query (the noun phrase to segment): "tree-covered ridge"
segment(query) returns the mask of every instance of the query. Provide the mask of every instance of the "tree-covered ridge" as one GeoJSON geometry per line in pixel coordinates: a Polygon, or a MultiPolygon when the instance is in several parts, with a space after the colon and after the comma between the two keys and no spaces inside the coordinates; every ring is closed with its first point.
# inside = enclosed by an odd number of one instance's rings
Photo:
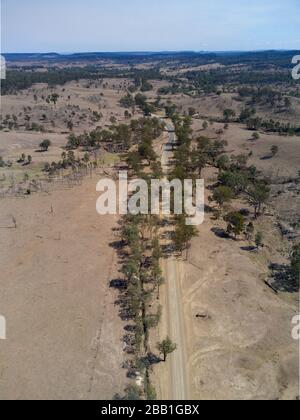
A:
{"type": "MultiPolygon", "coordinates": [[[[177,68],[181,66],[188,71],[182,76],[197,89],[202,89],[206,92],[212,92],[219,85],[238,83],[254,85],[264,85],[272,83],[293,83],[290,73],[292,66],[292,56],[300,55],[300,51],[263,51],[264,52],[222,53],[198,53],[194,52],[164,53],[85,53],[69,55],[49,54],[4,54],[8,64],[7,79],[2,82],[2,95],[28,88],[35,83],[47,83],[51,86],[62,85],[70,81],[77,81],[81,79],[89,79],[93,80],[108,77],[126,77],[143,80],[141,91],[147,91],[150,87],[148,80],[165,80],[177,82],[177,78],[165,74],[160,70],[167,66],[177,68]],[[218,63],[223,67],[204,71],[190,71],[188,68],[218,63]],[[121,66],[128,66],[123,68],[104,67],[103,59],[121,66]],[[142,70],[134,66],[155,62],[149,69],[142,70]],[[55,67],[55,63],[69,66],[67,68],[61,68],[55,67]],[[48,68],[48,72],[36,72],[40,68],[48,68]],[[26,65],[21,69],[17,66],[20,62],[26,65]],[[78,62],[84,63],[86,67],[78,67],[78,62]],[[232,71],[232,67],[237,65],[241,68],[232,71]]],[[[179,79],[179,88],[182,82],[182,78],[179,79]]]]}

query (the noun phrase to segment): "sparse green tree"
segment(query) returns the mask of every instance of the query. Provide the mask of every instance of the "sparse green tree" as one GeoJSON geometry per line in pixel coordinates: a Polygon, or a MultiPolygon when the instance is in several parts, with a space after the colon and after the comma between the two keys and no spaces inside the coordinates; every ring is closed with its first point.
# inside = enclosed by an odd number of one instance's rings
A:
{"type": "Polygon", "coordinates": [[[90,162],[90,157],[89,153],[85,153],[83,159],[83,160],[86,164],[90,162]]]}
{"type": "Polygon", "coordinates": [[[246,227],[245,232],[245,236],[248,242],[252,241],[255,229],[254,226],[252,222],[250,222],[246,227]]]}
{"type": "Polygon", "coordinates": [[[271,153],[274,158],[278,153],[279,151],[279,147],[277,145],[273,145],[271,148],[271,153]]]}
{"type": "Polygon", "coordinates": [[[42,141],[39,146],[42,151],[48,151],[48,150],[51,145],[51,141],[47,139],[46,139],[42,141]]]}
{"type": "Polygon", "coordinates": [[[232,118],[236,116],[236,112],[234,110],[230,109],[225,109],[223,113],[224,117],[226,122],[229,122],[230,118],[232,118]]]}
{"type": "Polygon", "coordinates": [[[128,153],[126,161],[130,169],[131,169],[137,174],[139,174],[141,169],[141,158],[139,153],[134,151],[129,153],[128,153]]]}
{"type": "Polygon", "coordinates": [[[74,124],[70,119],[67,124],[68,129],[71,131],[73,131],[74,125],[74,124]]]}
{"type": "Polygon", "coordinates": [[[175,242],[175,248],[182,253],[184,250],[188,248],[189,244],[189,243],[193,237],[197,236],[198,233],[196,228],[193,226],[187,225],[185,220],[185,216],[184,215],[182,216],[177,218],[176,225],[174,240],[175,242]]]}
{"type": "Polygon", "coordinates": [[[59,98],[59,95],[57,93],[53,93],[50,97],[49,100],[50,98],[50,100],[54,105],[56,107],[57,102],[59,98]]]}
{"type": "Polygon", "coordinates": [[[298,244],[294,246],[291,255],[291,273],[293,278],[297,283],[299,286],[300,276],[300,243],[298,243],[298,244]]]}
{"type": "Polygon", "coordinates": [[[217,159],[216,163],[217,167],[221,170],[228,170],[230,167],[230,161],[229,157],[225,154],[223,154],[217,159]]]}
{"type": "Polygon", "coordinates": [[[207,130],[208,126],[208,122],[206,121],[204,121],[202,125],[203,130],[207,130]]]}
{"type": "Polygon", "coordinates": [[[270,192],[270,188],[269,190],[268,186],[261,182],[260,182],[251,186],[247,191],[248,200],[250,204],[254,207],[255,219],[259,216],[261,212],[261,208],[264,203],[266,203],[269,198],[270,192]]]}
{"type": "Polygon", "coordinates": [[[133,401],[141,400],[141,389],[136,385],[129,385],[125,390],[125,395],[124,400],[133,401]]]}
{"type": "Polygon", "coordinates": [[[290,109],[292,104],[291,100],[289,99],[291,98],[285,97],[284,101],[285,105],[286,110],[287,109],[290,109]]]}
{"type": "Polygon", "coordinates": [[[213,193],[213,200],[216,201],[220,208],[222,208],[224,204],[228,203],[232,200],[234,195],[232,190],[230,187],[224,186],[220,186],[216,188],[213,193]]]}
{"type": "Polygon", "coordinates": [[[155,388],[152,384],[148,384],[146,391],[146,396],[148,401],[156,401],[157,399],[157,394],[155,388]]]}
{"type": "Polygon", "coordinates": [[[188,110],[188,112],[189,116],[193,117],[196,113],[196,109],[194,107],[190,107],[188,110]]]}
{"type": "Polygon", "coordinates": [[[224,220],[228,223],[227,230],[228,234],[233,234],[236,239],[244,230],[245,221],[244,218],[241,213],[237,212],[231,212],[224,217],[224,220]]]}
{"type": "Polygon", "coordinates": [[[261,246],[262,248],[263,242],[263,235],[261,231],[258,231],[256,234],[255,239],[255,243],[258,250],[261,246]]]}
{"type": "Polygon", "coordinates": [[[169,337],[168,337],[160,343],[158,343],[157,347],[161,354],[163,354],[163,361],[166,362],[167,358],[168,355],[172,353],[177,349],[177,345],[173,343],[169,337]]]}

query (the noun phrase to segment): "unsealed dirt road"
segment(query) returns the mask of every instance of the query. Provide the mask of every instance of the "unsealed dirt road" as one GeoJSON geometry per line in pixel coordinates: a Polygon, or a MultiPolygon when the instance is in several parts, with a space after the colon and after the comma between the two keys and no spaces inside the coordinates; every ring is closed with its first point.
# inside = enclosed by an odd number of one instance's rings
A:
{"type": "MultiPolygon", "coordinates": [[[[216,221],[207,216],[204,223],[199,230],[199,236],[193,239],[186,263],[171,257],[162,262],[166,284],[161,291],[161,303],[163,307],[162,321],[159,326],[156,340],[165,338],[167,334],[178,345],[177,349],[160,368],[154,379],[159,399],[216,400],[293,400],[299,397],[299,345],[291,337],[291,319],[298,313],[297,294],[283,293],[276,295],[265,285],[264,281],[268,275],[267,252],[245,252],[244,248],[248,243],[218,237],[214,232],[216,228],[226,228],[223,221],[216,221]]],[[[167,143],[162,154],[162,162],[166,174],[172,153],[172,147],[167,143]]],[[[271,247],[271,243],[280,243],[280,237],[275,236],[275,242],[268,242],[267,234],[265,240],[272,253],[271,257],[273,261],[281,261],[280,256],[275,247],[271,247]]],[[[213,176],[209,167],[203,176],[208,180],[213,176]]],[[[173,142],[173,134],[169,132],[169,142],[173,142]]],[[[261,223],[271,223],[267,216],[261,223]]],[[[169,225],[165,231],[171,230],[169,225]]]]}
{"type": "MultiPolygon", "coordinates": [[[[186,359],[184,325],[182,310],[181,285],[182,278],[184,277],[184,269],[182,261],[170,256],[169,258],[163,261],[163,272],[166,283],[165,289],[165,312],[167,319],[167,332],[172,341],[177,344],[177,349],[173,354],[169,356],[169,360],[167,365],[169,381],[168,387],[169,397],[172,400],[187,400],[189,397],[187,381],[187,363],[186,359]]],[[[172,124],[168,122],[167,127],[169,134],[169,140],[164,146],[161,160],[163,168],[165,174],[167,174],[169,162],[173,154],[172,147],[176,141],[176,137],[174,133],[174,128],[172,124]]]]}
{"type": "Polygon", "coordinates": [[[167,286],[167,302],[168,324],[169,337],[177,344],[177,349],[170,357],[170,362],[171,394],[171,400],[185,400],[189,399],[188,393],[187,378],[186,372],[187,366],[185,348],[185,343],[184,324],[182,311],[181,280],[184,274],[182,262],[174,258],[168,258],[163,265],[163,270],[167,286]]]}

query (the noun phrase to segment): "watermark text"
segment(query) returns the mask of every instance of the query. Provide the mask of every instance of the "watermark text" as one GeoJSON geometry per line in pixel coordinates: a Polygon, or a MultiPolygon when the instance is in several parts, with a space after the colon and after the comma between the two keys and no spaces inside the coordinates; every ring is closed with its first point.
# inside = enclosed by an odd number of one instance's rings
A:
{"type": "Polygon", "coordinates": [[[0,340],[5,340],[6,338],[6,320],[4,316],[0,315],[0,340]]]}
{"type": "Polygon", "coordinates": [[[292,71],[292,76],[294,80],[299,80],[300,78],[300,55],[297,55],[293,57],[292,62],[295,66],[292,71]]]}
{"type": "Polygon", "coordinates": [[[135,179],[128,182],[128,176],[126,171],[119,172],[119,179],[118,186],[115,181],[106,178],[99,181],[96,188],[101,194],[97,201],[96,205],[97,213],[101,215],[114,214],[125,215],[129,214],[136,215],[140,214],[145,215],[151,214],[156,215],[168,216],[172,214],[177,215],[186,214],[186,224],[196,226],[201,225],[204,221],[204,180],[200,179],[194,181],[190,178],[183,181],[176,179],[171,181],[154,179],[147,183],[144,179],[135,179]]]}
{"type": "Polygon", "coordinates": [[[4,80],[5,78],[6,80],[6,61],[4,57],[5,56],[0,55],[0,79],[4,80]]]}
{"type": "Polygon", "coordinates": [[[295,316],[294,316],[292,320],[292,325],[294,325],[294,328],[292,330],[292,338],[297,341],[300,340],[300,314],[295,316]]]}

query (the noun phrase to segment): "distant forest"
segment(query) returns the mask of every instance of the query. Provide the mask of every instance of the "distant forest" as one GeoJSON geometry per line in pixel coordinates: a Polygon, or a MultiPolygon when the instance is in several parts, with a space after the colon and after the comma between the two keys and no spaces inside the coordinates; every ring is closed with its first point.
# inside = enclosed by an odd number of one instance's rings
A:
{"type": "Polygon", "coordinates": [[[82,79],[97,80],[112,77],[116,78],[123,77],[135,79],[139,77],[145,80],[164,80],[175,83],[177,78],[165,75],[159,71],[167,64],[175,67],[179,65],[187,67],[187,72],[183,75],[195,89],[202,89],[207,92],[214,91],[217,85],[236,84],[244,84],[293,83],[290,76],[291,63],[293,55],[300,55],[300,51],[264,51],[262,52],[243,52],[209,53],[182,52],[174,53],[165,52],[157,53],[82,53],[66,55],[60,55],[55,53],[43,54],[3,54],[9,65],[6,80],[2,81],[1,95],[4,95],[28,88],[37,83],[47,83],[51,86],[62,85],[68,82],[82,79]],[[218,63],[226,67],[204,71],[189,71],[188,68],[214,63],[218,63]],[[116,64],[128,66],[128,71],[120,68],[112,69],[103,67],[103,60],[108,60],[116,64]],[[138,70],[133,67],[137,65],[151,62],[157,63],[152,70],[138,70]],[[233,72],[226,66],[233,66],[238,64],[244,66],[242,70],[233,72]],[[71,68],[58,68],[58,65],[77,63],[71,68]],[[47,72],[39,72],[37,69],[50,65],[47,72]],[[78,67],[79,62],[86,64],[86,67],[78,67]],[[17,66],[21,61],[25,66],[17,66]]]}
{"type": "Polygon", "coordinates": [[[7,61],[38,61],[45,60],[51,62],[67,61],[71,62],[77,60],[89,61],[100,60],[112,60],[121,63],[136,64],[142,61],[165,60],[173,60],[196,64],[206,64],[212,61],[218,62],[225,65],[254,63],[271,64],[284,67],[286,68],[290,66],[292,57],[300,54],[300,50],[282,51],[269,50],[271,51],[243,52],[212,52],[208,53],[202,52],[150,52],[104,53],[100,52],[90,53],[79,53],[66,55],[53,53],[33,54],[28,53],[20,54],[3,54],[7,61]]]}

